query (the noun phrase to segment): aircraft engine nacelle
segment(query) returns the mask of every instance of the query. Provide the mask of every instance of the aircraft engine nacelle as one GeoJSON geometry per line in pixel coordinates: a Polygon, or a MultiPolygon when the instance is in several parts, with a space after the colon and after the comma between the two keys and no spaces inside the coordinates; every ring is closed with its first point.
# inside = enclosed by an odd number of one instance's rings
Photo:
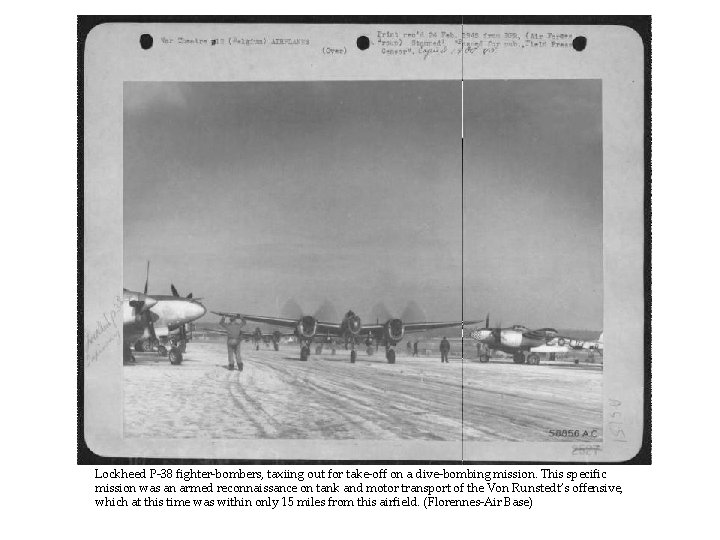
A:
{"type": "Polygon", "coordinates": [[[477,329],[472,332],[471,336],[474,340],[482,342],[489,342],[493,341],[493,331],[490,329],[484,328],[486,329],[477,329]]]}
{"type": "Polygon", "coordinates": [[[521,346],[523,338],[523,333],[519,331],[509,330],[504,330],[500,332],[500,342],[503,346],[510,347],[517,347],[521,346]]]}
{"type": "Polygon", "coordinates": [[[309,339],[314,337],[317,331],[317,321],[314,317],[310,316],[305,316],[298,322],[296,330],[298,335],[303,338],[309,339]]]}
{"type": "Polygon", "coordinates": [[[353,335],[357,335],[361,330],[362,326],[361,318],[358,316],[353,314],[347,318],[347,328],[349,332],[353,335]]]}
{"type": "Polygon", "coordinates": [[[391,319],[385,324],[384,329],[385,338],[388,343],[395,343],[399,341],[403,338],[405,330],[402,320],[398,319],[391,319]]]}
{"type": "Polygon", "coordinates": [[[158,319],[148,310],[157,304],[157,300],[141,293],[136,293],[124,292],[122,309],[123,315],[123,324],[146,324],[158,319]]]}

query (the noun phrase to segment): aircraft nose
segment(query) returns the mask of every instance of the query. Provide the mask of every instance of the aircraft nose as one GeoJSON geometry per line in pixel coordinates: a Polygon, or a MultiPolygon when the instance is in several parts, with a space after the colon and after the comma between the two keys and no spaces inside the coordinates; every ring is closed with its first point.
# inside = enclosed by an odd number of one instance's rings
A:
{"type": "Polygon", "coordinates": [[[188,311],[192,320],[198,319],[204,315],[208,310],[201,304],[197,302],[192,302],[190,307],[188,311]]]}

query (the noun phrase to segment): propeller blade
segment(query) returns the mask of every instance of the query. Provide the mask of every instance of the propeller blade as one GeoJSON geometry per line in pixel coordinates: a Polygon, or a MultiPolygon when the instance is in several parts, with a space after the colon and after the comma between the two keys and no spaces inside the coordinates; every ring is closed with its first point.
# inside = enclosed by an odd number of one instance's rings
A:
{"type": "Polygon", "coordinates": [[[405,322],[419,322],[428,320],[426,314],[414,300],[410,300],[407,305],[399,317],[405,322]]]}
{"type": "Polygon", "coordinates": [[[149,276],[149,270],[150,262],[148,259],[147,263],[146,272],[146,282],[145,282],[143,294],[145,294],[146,295],[148,290],[149,276]]]}
{"type": "Polygon", "coordinates": [[[371,317],[375,317],[379,325],[379,320],[386,321],[394,317],[394,316],[382,301],[373,306],[370,313],[371,317]]]}
{"type": "Polygon", "coordinates": [[[154,329],[153,318],[152,314],[148,311],[145,312],[146,322],[150,336],[153,341],[157,342],[157,337],[154,329]]]}
{"type": "Polygon", "coordinates": [[[173,296],[175,297],[179,297],[178,291],[177,290],[173,284],[171,284],[171,291],[173,296]]]}
{"type": "Polygon", "coordinates": [[[490,319],[489,312],[486,316],[485,324],[485,328],[487,329],[490,328],[490,319]]]}
{"type": "Polygon", "coordinates": [[[315,312],[313,316],[318,320],[323,321],[332,321],[330,322],[338,321],[340,317],[336,309],[332,303],[328,300],[324,299],[322,303],[315,312]]]}
{"type": "Polygon", "coordinates": [[[291,298],[292,299],[287,300],[283,307],[281,311],[281,317],[293,319],[300,319],[304,314],[302,309],[298,303],[295,299],[291,298]]]}

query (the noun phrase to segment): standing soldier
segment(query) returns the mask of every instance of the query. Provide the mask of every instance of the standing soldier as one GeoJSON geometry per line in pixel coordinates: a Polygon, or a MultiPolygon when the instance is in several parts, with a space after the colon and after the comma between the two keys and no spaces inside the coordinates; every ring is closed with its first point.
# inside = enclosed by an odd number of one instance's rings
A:
{"type": "Polygon", "coordinates": [[[444,336],[440,344],[441,359],[441,363],[449,363],[448,357],[450,349],[450,343],[445,336],[444,336]]]}
{"type": "Polygon", "coordinates": [[[408,340],[407,345],[407,353],[410,357],[412,354],[412,344],[410,340],[408,340]]]}
{"type": "Polygon", "coordinates": [[[418,355],[418,344],[419,344],[418,340],[416,340],[413,345],[413,357],[417,357],[418,355]]]}
{"type": "Polygon", "coordinates": [[[242,329],[245,324],[244,319],[241,319],[239,323],[236,318],[232,317],[229,323],[225,323],[225,318],[223,315],[219,324],[227,331],[228,366],[229,371],[234,369],[234,360],[237,364],[237,369],[242,372],[243,368],[243,363],[241,357],[240,347],[242,339],[242,329]]]}

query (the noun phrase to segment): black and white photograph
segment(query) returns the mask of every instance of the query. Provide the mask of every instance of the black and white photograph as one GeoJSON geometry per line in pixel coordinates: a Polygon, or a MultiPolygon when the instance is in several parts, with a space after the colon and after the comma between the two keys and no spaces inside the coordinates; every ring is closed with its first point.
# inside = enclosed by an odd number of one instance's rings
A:
{"type": "Polygon", "coordinates": [[[415,81],[411,82],[125,83],[124,97],[124,277],[144,288],[127,292],[133,323],[124,327],[124,428],[126,437],[280,439],[552,440],[573,438],[573,434],[553,435],[555,425],[572,426],[587,440],[602,442],[602,143],[599,81],[487,81],[467,83],[463,97],[458,81],[415,81]],[[462,157],[459,136],[464,104],[465,126],[462,157]]]}
{"type": "MultiPolygon", "coordinates": [[[[233,38],[206,38],[231,28],[190,27],[155,27],[155,40],[128,50],[130,71],[121,72],[107,105],[94,101],[96,150],[88,167],[105,178],[89,188],[88,259],[95,271],[86,287],[92,313],[86,337],[86,434],[91,443],[119,456],[253,459],[484,460],[614,461],[631,458],[643,434],[642,385],[642,202],[640,94],[616,74],[640,64],[612,65],[602,50],[579,56],[570,33],[491,32],[489,27],[466,28],[461,36],[497,47],[486,51],[455,41],[458,30],[414,29],[407,58],[398,59],[400,29],[247,26],[233,38]],[[314,43],[335,43],[362,30],[372,36],[366,47],[302,49],[314,43]],[[421,36],[438,36],[457,48],[427,47],[421,36]],[[228,57],[240,59],[232,77],[226,69],[228,57]],[[288,46],[293,61],[288,63],[280,49],[265,44],[288,46]]],[[[617,41],[630,37],[621,31],[607,30],[617,41]]],[[[115,40],[134,33],[119,27],[115,40]]]]}

